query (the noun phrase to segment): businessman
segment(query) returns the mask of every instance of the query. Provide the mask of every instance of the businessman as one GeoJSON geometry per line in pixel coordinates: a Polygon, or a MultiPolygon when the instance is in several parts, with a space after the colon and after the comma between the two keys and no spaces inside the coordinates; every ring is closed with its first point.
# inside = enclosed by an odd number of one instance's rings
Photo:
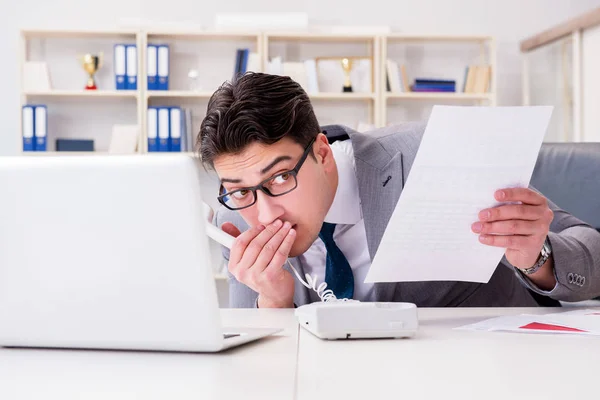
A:
{"type": "Polygon", "coordinates": [[[585,223],[562,210],[532,188],[500,188],[489,196],[500,202],[513,203],[481,211],[470,228],[483,245],[505,248],[505,255],[487,284],[447,281],[367,284],[364,279],[378,248],[387,224],[398,201],[415,157],[424,129],[423,124],[405,124],[361,134],[342,126],[320,127],[307,95],[300,86],[288,77],[248,72],[232,83],[226,82],[212,96],[198,136],[198,150],[205,165],[215,170],[221,182],[218,198],[222,206],[215,215],[214,223],[236,238],[231,251],[224,250],[230,277],[230,307],[293,307],[320,300],[317,295],[300,284],[286,264],[287,257],[300,273],[314,275],[338,296],[364,301],[407,301],[422,307],[470,306],[521,306],[558,305],[557,300],[574,301],[589,299],[600,295],[600,234],[585,223]],[[350,139],[329,143],[336,136],[350,139]]]}

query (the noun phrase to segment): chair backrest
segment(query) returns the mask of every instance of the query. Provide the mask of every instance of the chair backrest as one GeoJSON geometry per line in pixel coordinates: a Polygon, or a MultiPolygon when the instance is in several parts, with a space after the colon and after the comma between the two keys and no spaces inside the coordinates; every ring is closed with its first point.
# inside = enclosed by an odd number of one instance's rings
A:
{"type": "Polygon", "coordinates": [[[600,231],[600,143],[544,143],[541,148],[531,181],[531,185],[541,192],[561,208],[589,224],[600,231]]]}

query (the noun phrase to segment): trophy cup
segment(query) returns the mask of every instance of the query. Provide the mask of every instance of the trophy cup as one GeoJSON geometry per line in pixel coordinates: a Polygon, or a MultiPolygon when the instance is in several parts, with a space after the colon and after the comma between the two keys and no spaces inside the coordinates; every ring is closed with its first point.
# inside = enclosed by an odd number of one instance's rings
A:
{"type": "Polygon", "coordinates": [[[89,76],[85,90],[96,90],[97,88],[94,78],[95,74],[102,65],[102,60],[103,56],[102,52],[98,55],[87,54],[80,58],[80,60],[84,69],[89,75],[89,76]]]}
{"type": "Polygon", "coordinates": [[[344,71],[345,75],[345,79],[343,87],[343,92],[353,92],[352,86],[350,78],[350,74],[352,67],[352,60],[348,58],[343,58],[341,61],[342,67],[344,71]]]}

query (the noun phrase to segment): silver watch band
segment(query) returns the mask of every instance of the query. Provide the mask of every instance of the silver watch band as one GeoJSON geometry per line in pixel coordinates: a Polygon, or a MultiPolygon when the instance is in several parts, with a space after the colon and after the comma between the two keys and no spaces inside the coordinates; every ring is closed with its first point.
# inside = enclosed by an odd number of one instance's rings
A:
{"type": "Polygon", "coordinates": [[[536,263],[531,267],[523,269],[521,268],[517,268],[526,275],[530,275],[538,271],[547,261],[551,254],[551,249],[549,241],[547,237],[546,238],[542,248],[540,255],[536,263]]]}

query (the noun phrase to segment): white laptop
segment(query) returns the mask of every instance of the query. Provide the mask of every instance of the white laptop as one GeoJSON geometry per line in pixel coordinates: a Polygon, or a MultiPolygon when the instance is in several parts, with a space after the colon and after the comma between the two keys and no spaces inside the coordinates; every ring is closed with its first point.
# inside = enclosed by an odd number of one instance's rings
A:
{"type": "Polygon", "coordinates": [[[222,327],[206,229],[200,183],[201,165],[192,155],[160,155],[32,157],[0,157],[0,319],[0,347],[23,347],[113,349],[201,352],[215,352],[273,334],[280,329],[227,329],[222,327]]]}

